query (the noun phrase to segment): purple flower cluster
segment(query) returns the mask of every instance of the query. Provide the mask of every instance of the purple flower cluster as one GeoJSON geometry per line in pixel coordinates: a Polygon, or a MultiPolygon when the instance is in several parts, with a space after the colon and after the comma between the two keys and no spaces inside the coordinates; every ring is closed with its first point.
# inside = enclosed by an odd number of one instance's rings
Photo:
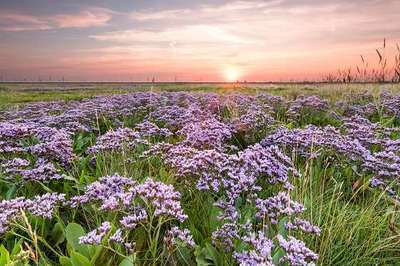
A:
{"type": "Polygon", "coordinates": [[[328,103],[325,99],[321,99],[320,97],[314,95],[312,96],[300,96],[290,103],[289,108],[286,114],[289,118],[296,119],[300,117],[300,115],[306,112],[310,113],[313,112],[322,112],[327,111],[329,107],[328,103]]]}
{"type": "Polygon", "coordinates": [[[68,203],[71,207],[76,207],[80,204],[84,204],[92,202],[100,202],[100,209],[117,209],[119,206],[119,200],[124,196],[126,191],[131,187],[136,184],[132,179],[124,177],[117,175],[101,177],[98,181],[92,183],[87,186],[85,192],[81,195],[72,197],[68,203]]]}
{"type": "Polygon", "coordinates": [[[102,152],[117,151],[122,151],[124,148],[128,150],[133,148],[140,144],[147,144],[147,142],[141,138],[139,133],[129,128],[117,128],[119,129],[109,131],[103,135],[102,135],[97,139],[96,144],[88,149],[88,153],[94,154],[102,152]]]}
{"type": "Polygon", "coordinates": [[[193,248],[195,247],[195,243],[192,236],[190,231],[187,229],[183,229],[183,230],[176,226],[175,226],[165,233],[164,237],[164,241],[168,247],[173,247],[182,244],[189,247],[193,248]]]}
{"type": "MultiPolygon", "coordinates": [[[[98,204],[100,210],[107,212],[111,211],[118,215],[118,221],[121,226],[109,239],[109,241],[125,245],[126,244],[123,240],[122,234],[126,233],[138,227],[145,226],[156,218],[160,221],[176,220],[182,222],[188,218],[184,213],[180,203],[180,193],[175,191],[172,185],[167,185],[149,178],[140,184],[128,178],[115,175],[103,177],[98,181],[88,185],[85,191],[82,195],[71,198],[66,205],[75,209],[79,204],[98,204]]],[[[108,226],[106,229],[102,226],[87,235],[81,239],[81,243],[90,244],[99,244],[109,230],[108,226]]],[[[180,233],[175,230],[165,237],[170,237],[173,243],[174,239],[187,240],[191,245],[189,231],[185,230],[180,233]]]]}
{"type": "Polygon", "coordinates": [[[32,199],[28,199],[21,197],[9,200],[0,201],[0,234],[7,232],[11,223],[21,218],[23,212],[27,212],[34,216],[36,216],[50,219],[53,215],[55,209],[65,203],[65,195],[56,193],[48,193],[40,196],[36,196],[32,199]]]}
{"type": "Polygon", "coordinates": [[[132,229],[136,228],[139,223],[142,222],[146,221],[148,218],[148,216],[146,210],[140,207],[138,208],[137,208],[133,211],[130,212],[133,213],[126,216],[124,216],[120,221],[121,225],[128,229],[132,229]]]}
{"type": "Polygon", "coordinates": [[[7,232],[10,223],[20,217],[21,211],[25,210],[28,205],[24,197],[20,197],[14,199],[8,200],[4,200],[0,201],[0,234],[7,232]]]}
{"type": "Polygon", "coordinates": [[[166,128],[160,128],[155,124],[151,122],[147,121],[140,123],[135,126],[135,129],[139,134],[142,138],[157,136],[166,137],[170,137],[172,134],[172,132],[166,128]]]}
{"type": "Polygon", "coordinates": [[[234,247],[234,241],[238,239],[240,239],[239,231],[240,229],[240,225],[236,223],[224,223],[221,227],[214,231],[212,234],[213,243],[221,245],[227,252],[230,252],[234,247]]]}
{"type": "Polygon", "coordinates": [[[318,255],[306,247],[305,243],[291,236],[289,236],[287,241],[282,235],[276,235],[279,242],[280,247],[284,249],[286,253],[282,260],[282,261],[286,261],[291,265],[309,265],[310,262],[318,260],[318,255]]]}
{"type": "Polygon", "coordinates": [[[172,185],[167,185],[161,182],[154,181],[153,179],[148,178],[144,183],[136,186],[134,191],[146,204],[150,204],[154,210],[154,216],[166,216],[172,217],[182,222],[187,218],[182,209],[180,202],[180,193],[175,191],[172,185]]]}
{"type": "Polygon", "coordinates": [[[233,130],[227,125],[221,122],[214,118],[208,119],[201,121],[197,121],[186,125],[176,133],[184,137],[183,144],[196,148],[200,149],[204,149],[213,148],[222,149],[226,140],[230,139],[232,136],[233,130]]]}
{"type": "Polygon", "coordinates": [[[251,105],[245,112],[235,119],[233,119],[232,123],[236,131],[242,133],[247,136],[253,134],[258,131],[264,130],[270,127],[276,123],[276,122],[270,114],[270,110],[269,106],[251,105]]]}
{"type": "MultiPolygon", "coordinates": [[[[165,162],[174,169],[177,175],[182,178],[188,177],[194,182],[199,190],[212,191],[221,195],[214,205],[222,210],[219,219],[224,223],[212,235],[213,243],[220,246],[228,251],[234,250],[238,241],[247,243],[252,247],[244,251],[235,251],[234,256],[241,265],[252,265],[259,263],[272,263],[271,254],[275,246],[271,240],[266,238],[262,232],[258,232],[257,236],[253,235],[245,237],[241,237],[241,232],[252,232],[248,225],[240,225],[241,210],[237,208],[236,203],[239,198],[245,198],[249,204],[254,204],[256,208],[256,217],[262,221],[266,221],[272,224],[276,224],[285,218],[295,216],[305,211],[304,205],[292,200],[289,192],[293,187],[289,181],[290,177],[299,176],[290,159],[275,146],[264,147],[258,144],[251,146],[236,154],[228,154],[219,149],[199,150],[182,143],[174,145],[159,145],[153,153],[162,155],[165,162]],[[265,199],[260,197],[259,193],[265,185],[275,185],[284,189],[276,195],[265,199]]],[[[320,234],[320,229],[305,220],[294,217],[292,222],[287,224],[287,229],[300,229],[307,233],[320,234]]]]}
{"type": "Polygon", "coordinates": [[[293,230],[300,230],[306,233],[314,234],[319,236],[321,232],[321,230],[319,227],[312,224],[308,221],[303,219],[295,218],[293,222],[289,222],[284,226],[288,229],[293,230]]]}
{"type": "Polygon", "coordinates": [[[153,180],[149,178],[143,184],[139,184],[128,178],[115,175],[100,178],[102,179],[89,185],[83,195],[73,197],[69,202],[70,206],[75,207],[79,204],[94,203],[100,203],[100,210],[128,210],[133,212],[122,221],[127,224],[136,223],[146,218],[145,208],[150,207],[156,217],[161,216],[172,217],[180,221],[184,221],[187,217],[183,212],[180,203],[180,193],[175,191],[172,185],[167,185],[153,180]],[[135,205],[135,201],[139,199],[144,202],[143,207],[139,207],[135,205]]]}
{"type": "Polygon", "coordinates": [[[292,201],[289,194],[285,192],[279,192],[276,196],[270,197],[266,199],[256,199],[256,206],[257,210],[256,217],[260,219],[268,218],[272,224],[277,224],[281,216],[285,215],[290,216],[301,213],[305,210],[304,206],[298,202],[292,201]]]}
{"type": "Polygon", "coordinates": [[[235,252],[234,255],[235,258],[239,264],[244,266],[259,265],[273,265],[272,256],[272,250],[275,246],[272,240],[268,239],[262,231],[256,232],[258,233],[250,232],[247,236],[242,237],[242,241],[250,246],[250,250],[239,252],[235,252]]]}
{"type": "Polygon", "coordinates": [[[311,126],[301,129],[295,129],[291,130],[283,128],[277,130],[275,133],[268,136],[262,141],[262,145],[266,146],[273,145],[278,145],[284,148],[289,149],[307,157],[313,157],[318,156],[323,152],[325,153],[330,152],[336,156],[342,156],[346,159],[336,162],[341,162],[350,163],[358,165],[363,172],[370,173],[376,177],[391,180],[396,179],[400,174],[400,156],[398,152],[398,148],[397,141],[394,141],[386,136],[390,133],[378,126],[368,122],[364,118],[358,117],[354,117],[349,119],[345,119],[344,128],[346,132],[342,133],[337,129],[330,126],[322,128],[311,126]],[[373,145],[379,145],[383,151],[373,152],[368,148],[373,145]]]}
{"type": "Polygon", "coordinates": [[[41,127],[31,123],[0,123],[0,156],[4,156],[8,159],[1,164],[2,171],[6,174],[5,178],[10,179],[21,179],[25,181],[46,181],[50,180],[61,179],[59,166],[65,169],[69,168],[75,158],[72,147],[72,142],[70,137],[64,130],[46,127],[41,127]]]}
{"type": "Polygon", "coordinates": [[[266,137],[261,143],[263,146],[278,145],[286,148],[290,148],[306,156],[317,156],[319,151],[333,150],[337,153],[350,157],[351,160],[359,160],[365,159],[371,156],[370,151],[365,148],[359,141],[341,134],[336,128],[329,126],[321,128],[314,126],[309,126],[304,129],[295,129],[291,130],[284,128],[280,128],[274,133],[266,137]]]}
{"type": "Polygon", "coordinates": [[[100,244],[102,240],[105,236],[111,229],[111,224],[108,222],[103,222],[98,228],[94,230],[89,232],[87,235],[80,237],[79,238],[79,243],[82,244],[90,244],[92,245],[96,244],[100,244]]]}

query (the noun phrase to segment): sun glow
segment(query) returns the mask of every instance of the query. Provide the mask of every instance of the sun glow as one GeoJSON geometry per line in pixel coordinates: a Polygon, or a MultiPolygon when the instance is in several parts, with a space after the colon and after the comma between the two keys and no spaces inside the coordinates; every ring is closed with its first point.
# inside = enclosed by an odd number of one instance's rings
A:
{"type": "Polygon", "coordinates": [[[238,80],[239,80],[240,76],[239,70],[233,67],[229,67],[224,70],[225,80],[229,82],[234,82],[238,80]]]}

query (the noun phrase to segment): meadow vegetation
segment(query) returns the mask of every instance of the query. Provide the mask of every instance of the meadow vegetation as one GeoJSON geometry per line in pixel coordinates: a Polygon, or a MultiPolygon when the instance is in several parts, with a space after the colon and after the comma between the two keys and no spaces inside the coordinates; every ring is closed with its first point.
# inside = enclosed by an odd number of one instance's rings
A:
{"type": "Polygon", "coordinates": [[[17,85],[3,84],[0,92],[0,265],[268,265],[395,265],[400,263],[399,191],[400,163],[400,86],[395,84],[316,84],[244,85],[145,85],[123,88],[118,85],[73,89],[50,88],[38,90],[17,85]]]}

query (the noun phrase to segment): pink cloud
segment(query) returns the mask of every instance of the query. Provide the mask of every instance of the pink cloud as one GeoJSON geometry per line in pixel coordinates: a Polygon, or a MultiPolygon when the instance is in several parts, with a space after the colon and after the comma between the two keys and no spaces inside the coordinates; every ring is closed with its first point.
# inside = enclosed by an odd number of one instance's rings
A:
{"type": "Polygon", "coordinates": [[[98,8],[91,9],[82,11],[78,14],[67,14],[57,15],[50,18],[50,21],[54,23],[61,28],[83,28],[88,27],[103,26],[107,24],[107,22],[111,20],[113,11],[108,9],[98,8]]]}
{"type": "Polygon", "coordinates": [[[29,31],[46,30],[58,28],[81,28],[103,26],[107,24],[112,18],[113,11],[108,9],[100,8],[92,8],[81,11],[77,14],[60,14],[52,16],[33,16],[11,11],[0,11],[0,31],[18,32],[19,31],[29,31]]]}
{"type": "Polygon", "coordinates": [[[4,11],[0,11],[0,31],[18,31],[41,30],[45,30],[51,28],[47,21],[44,19],[28,15],[15,13],[4,11]]]}

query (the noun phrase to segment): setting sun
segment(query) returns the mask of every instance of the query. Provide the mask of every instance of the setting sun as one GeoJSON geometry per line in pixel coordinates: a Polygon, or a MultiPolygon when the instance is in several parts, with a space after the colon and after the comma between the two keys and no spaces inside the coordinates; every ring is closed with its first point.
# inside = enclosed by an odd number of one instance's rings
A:
{"type": "Polygon", "coordinates": [[[225,75],[225,80],[229,82],[233,82],[238,80],[240,76],[238,69],[232,67],[228,67],[230,68],[225,69],[224,73],[225,75]]]}

